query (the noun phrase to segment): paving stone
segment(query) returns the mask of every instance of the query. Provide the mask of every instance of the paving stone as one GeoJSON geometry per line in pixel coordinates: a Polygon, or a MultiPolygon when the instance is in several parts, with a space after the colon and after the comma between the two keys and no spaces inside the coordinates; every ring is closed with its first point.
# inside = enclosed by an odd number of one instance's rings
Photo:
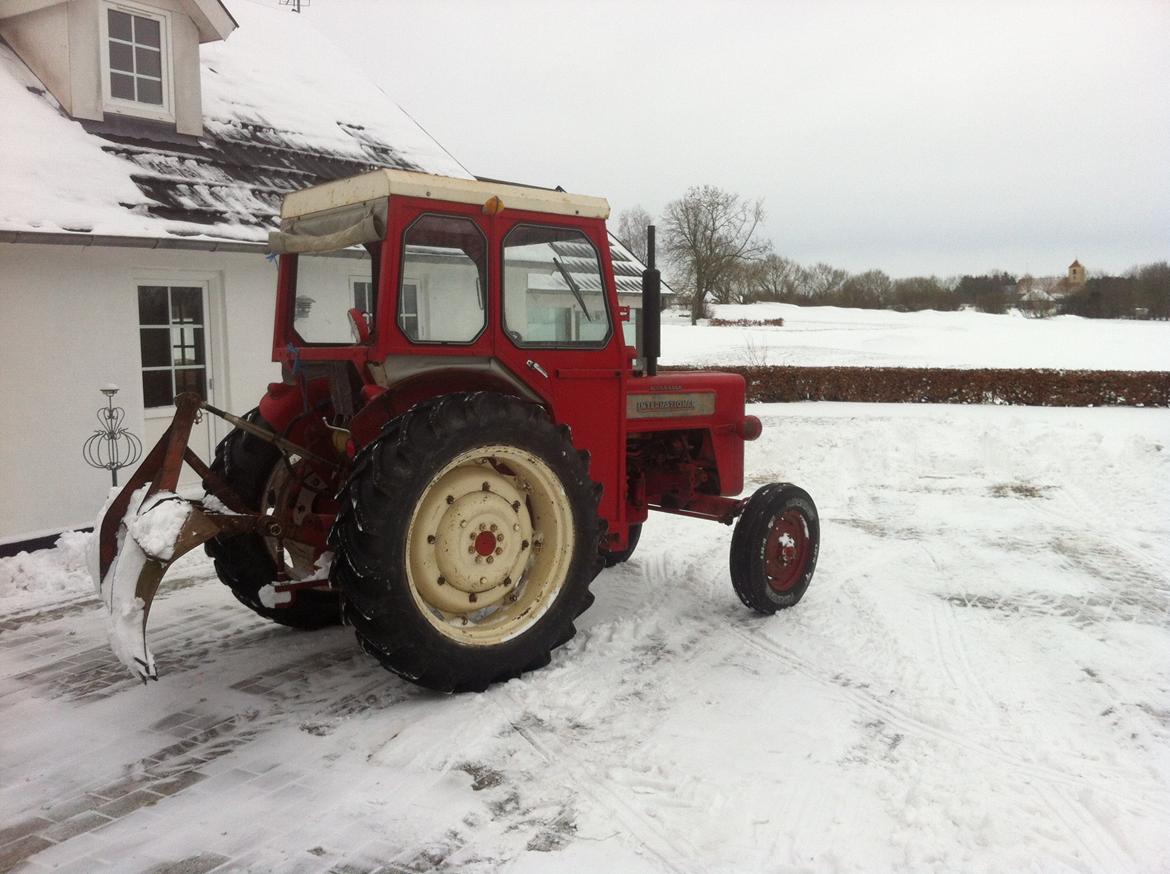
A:
{"type": "Polygon", "coordinates": [[[53,824],[50,820],[42,817],[32,817],[0,830],[0,847],[32,833],[37,832],[53,824]]]}
{"type": "Polygon", "coordinates": [[[150,727],[152,730],[163,731],[196,718],[199,715],[186,711],[180,711],[154,723],[150,727]]]}
{"type": "Polygon", "coordinates": [[[43,836],[57,843],[67,840],[78,835],[100,827],[110,821],[109,817],[92,810],[88,810],[61,822],[39,833],[43,836]]]}
{"type": "Polygon", "coordinates": [[[91,790],[91,794],[99,796],[108,800],[115,800],[138,790],[153,781],[149,775],[141,774],[128,777],[114,783],[91,790]]]}
{"type": "Polygon", "coordinates": [[[178,861],[165,863],[148,869],[146,874],[205,874],[229,861],[228,857],[212,853],[204,853],[178,861]]]}
{"type": "Polygon", "coordinates": [[[164,796],[174,795],[206,779],[208,775],[194,770],[189,770],[169,779],[159,781],[150,785],[150,790],[164,796]]]}
{"type": "Polygon", "coordinates": [[[145,789],[141,789],[114,800],[99,808],[97,812],[116,819],[141,808],[157,803],[163,796],[145,789]]]}
{"type": "Polygon", "coordinates": [[[87,793],[62,803],[54,804],[42,814],[55,822],[61,822],[85,811],[93,810],[107,803],[110,799],[99,796],[92,793],[87,793]]]}
{"type": "Polygon", "coordinates": [[[5,874],[16,869],[23,862],[40,851],[53,846],[51,842],[37,835],[30,834],[0,846],[0,874],[5,874]]]}

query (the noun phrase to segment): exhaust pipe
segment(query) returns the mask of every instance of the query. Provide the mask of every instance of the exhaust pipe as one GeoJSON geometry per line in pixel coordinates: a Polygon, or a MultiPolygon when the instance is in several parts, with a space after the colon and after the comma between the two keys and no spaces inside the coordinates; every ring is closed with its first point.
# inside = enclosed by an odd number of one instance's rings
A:
{"type": "Polygon", "coordinates": [[[661,273],[656,267],[655,225],[647,225],[647,268],[642,275],[642,295],[643,299],[642,318],[642,329],[643,351],[645,362],[645,375],[654,377],[657,372],[657,360],[660,355],[661,337],[661,273]]]}

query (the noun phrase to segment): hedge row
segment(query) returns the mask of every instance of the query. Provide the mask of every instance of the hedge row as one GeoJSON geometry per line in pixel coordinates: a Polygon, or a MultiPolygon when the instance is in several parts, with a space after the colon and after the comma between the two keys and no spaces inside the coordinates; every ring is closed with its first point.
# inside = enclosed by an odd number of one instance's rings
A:
{"type": "Polygon", "coordinates": [[[662,368],[666,370],[709,369],[742,374],[748,383],[747,395],[749,402],[785,402],[811,400],[862,402],[996,404],[1043,406],[1170,406],[1170,372],[1077,371],[1016,369],[959,369],[874,367],[870,368],[840,367],[729,366],[706,368],[662,368]]]}
{"type": "Polygon", "coordinates": [[[712,318],[707,321],[710,327],[783,327],[784,323],[784,318],[762,319],[730,319],[712,318]]]}

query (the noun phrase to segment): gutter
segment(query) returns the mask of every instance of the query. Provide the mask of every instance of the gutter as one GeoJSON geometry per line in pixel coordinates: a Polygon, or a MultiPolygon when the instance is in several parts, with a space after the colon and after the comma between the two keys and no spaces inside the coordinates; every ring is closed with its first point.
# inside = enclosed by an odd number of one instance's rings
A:
{"type": "Polygon", "coordinates": [[[15,231],[0,231],[0,243],[13,243],[63,245],[90,247],[137,248],[159,250],[191,250],[213,252],[232,252],[251,253],[268,251],[268,243],[254,242],[205,240],[176,238],[130,237],[126,236],[15,231]]]}

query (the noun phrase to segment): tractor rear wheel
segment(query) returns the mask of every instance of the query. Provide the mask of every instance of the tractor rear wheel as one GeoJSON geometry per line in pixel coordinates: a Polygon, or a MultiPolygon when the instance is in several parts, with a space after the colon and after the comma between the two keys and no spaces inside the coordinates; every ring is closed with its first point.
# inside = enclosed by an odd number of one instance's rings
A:
{"type": "Polygon", "coordinates": [[[742,603],[757,612],[768,614],[793,606],[802,598],[813,577],[819,552],[819,516],[811,497],[803,490],[789,483],[775,483],[759,488],[749,500],[734,530],[730,552],[730,569],[733,586],[742,603]]]}
{"type": "Polygon", "coordinates": [[[361,452],[341,496],[341,508],[330,539],[337,553],[332,577],[346,599],[346,615],[363,647],[388,669],[417,684],[445,692],[478,690],[548,663],[551,651],[574,635],[574,619],[593,602],[588,588],[599,562],[598,490],[589,477],[588,455],[573,448],[566,427],[556,428],[540,405],[493,393],[453,394],[419,405],[388,424],[380,436],[361,452]]]}
{"type": "MultiPolygon", "coordinates": [[[[282,625],[310,630],[340,623],[339,597],[334,593],[320,590],[304,589],[297,591],[291,604],[279,607],[265,605],[260,590],[276,581],[278,560],[283,563],[286,576],[293,579],[306,577],[313,572],[314,550],[306,545],[288,541],[278,545],[274,539],[252,533],[209,540],[204,549],[213,560],[217,575],[239,601],[260,615],[282,625]]],[[[280,452],[271,444],[236,428],[219,443],[211,469],[222,477],[252,511],[265,512],[286,501],[309,507],[325,489],[314,490],[312,479],[297,484],[280,452]]],[[[248,421],[270,428],[255,409],[244,416],[248,421]]]]}

